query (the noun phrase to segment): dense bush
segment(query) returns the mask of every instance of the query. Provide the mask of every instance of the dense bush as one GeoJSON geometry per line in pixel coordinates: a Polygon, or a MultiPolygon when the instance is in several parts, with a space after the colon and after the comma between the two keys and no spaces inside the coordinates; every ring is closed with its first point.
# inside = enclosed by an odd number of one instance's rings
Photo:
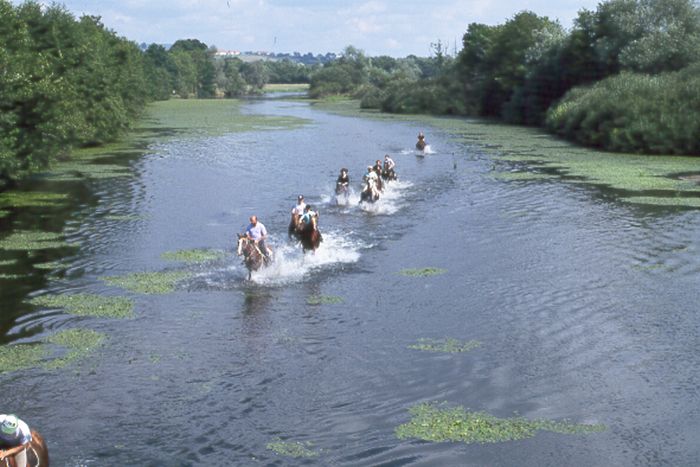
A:
{"type": "Polygon", "coordinates": [[[546,125],[555,133],[583,144],[616,151],[661,154],[700,154],[700,80],[700,63],[678,72],[669,72],[657,75],[635,74],[628,72],[603,80],[589,87],[573,89],[555,106],[549,110],[546,125]]]}

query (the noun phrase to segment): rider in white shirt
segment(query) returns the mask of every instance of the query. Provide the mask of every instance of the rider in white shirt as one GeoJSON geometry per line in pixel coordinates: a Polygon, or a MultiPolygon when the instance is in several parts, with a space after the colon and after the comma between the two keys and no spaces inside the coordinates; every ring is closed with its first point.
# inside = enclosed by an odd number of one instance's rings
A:
{"type": "Polygon", "coordinates": [[[291,236],[294,232],[294,230],[300,228],[300,219],[304,212],[306,205],[303,195],[299,195],[297,198],[297,204],[293,208],[291,212],[291,219],[289,227],[289,235],[291,236]]]}
{"type": "Polygon", "coordinates": [[[267,237],[267,230],[263,223],[258,221],[257,216],[254,215],[250,217],[250,223],[246,229],[246,236],[255,243],[261,254],[270,259],[272,255],[272,250],[266,245],[265,240],[267,237]]]}
{"type": "Polygon", "coordinates": [[[27,457],[26,450],[29,446],[32,440],[31,432],[27,424],[14,415],[10,415],[0,414],[0,461],[4,462],[6,457],[14,457],[16,467],[27,467],[27,457]]]}

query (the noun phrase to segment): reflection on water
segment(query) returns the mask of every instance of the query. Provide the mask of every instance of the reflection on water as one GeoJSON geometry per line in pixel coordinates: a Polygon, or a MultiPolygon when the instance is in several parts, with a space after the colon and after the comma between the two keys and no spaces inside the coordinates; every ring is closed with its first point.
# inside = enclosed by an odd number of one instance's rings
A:
{"type": "Polygon", "coordinates": [[[41,186],[69,194],[65,207],[17,210],[0,219],[0,229],[57,231],[80,248],[33,251],[0,251],[0,281],[2,342],[35,340],[64,328],[83,327],[105,333],[109,339],[95,356],[67,371],[39,369],[0,375],[5,410],[20,414],[47,436],[56,465],[289,465],[309,463],[328,465],[483,465],[695,465],[700,458],[696,441],[700,366],[698,329],[700,216],[697,212],[630,206],[617,201],[619,194],[599,188],[548,181],[498,181],[489,175],[493,162],[474,147],[459,146],[434,129],[429,135],[434,152],[424,157],[413,150],[417,125],[325,115],[303,103],[259,100],[249,104],[249,112],[304,117],[314,123],[296,130],[159,139],[143,155],[107,161],[126,165],[133,177],[41,186]],[[607,432],[587,435],[539,434],[526,441],[488,445],[435,444],[397,439],[393,429],[410,420],[408,409],[420,403],[441,401],[504,418],[519,414],[527,418],[605,424],[607,432]],[[25,300],[39,293],[93,293],[130,296],[135,302],[134,320],[75,317],[57,310],[33,309],[25,300]],[[246,280],[247,273],[234,251],[236,236],[254,213],[266,224],[277,261],[246,280]],[[174,293],[156,296],[133,294],[106,285],[100,277],[179,269],[190,273],[174,293]],[[318,209],[324,241],[316,254],[306,253],[286,236],[289,213],[299,192],[318,209]],[[388,152],[396,160],[399,178],[374,205],[359,204],[360,180],[367,165],[388,152]],[[160,257],[165,251],[223,249],[225,257],[200,264],[176,266],[160,257]],[[420,352],[409,348],[421,339],[479,341],[480,347],[461,353],[420,352]],[[284,457],[266,448],[276,439],[313,445],[319,456],[311,461],[284,457]],[[345,204],[337,204],[333,185],[340,167],[349,167],[354,192],[345,204]],[[423,277],[402,275],[404,269],[440,268],[445,274],[423,277]],[[314,305],[313,296],[339,298],[314,305]],[[56,267],[38,268],[34,265],[57,261],[56,267]],[[67,431],[62,423],[80,417],[67,431]]]}

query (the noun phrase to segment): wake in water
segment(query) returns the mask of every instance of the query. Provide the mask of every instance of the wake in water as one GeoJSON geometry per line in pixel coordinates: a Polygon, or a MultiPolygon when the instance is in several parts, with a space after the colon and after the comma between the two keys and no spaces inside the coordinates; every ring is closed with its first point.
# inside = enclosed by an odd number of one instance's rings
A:
{"type": "Polygon", "coordinates": [[[362,202],[358,203],[359,208],[363,211],[379,215],[390,215],[396,213],[403,205],[403,192],[413,186],[411,182],[398,181],[386,182],[385,187],[378,200],[372,203],[366,202],[362,202]]]}
{"type": "MultiPolygon", "coordinates": [[[[322,231],[323,241],[315,253],[303,253],[300,244],[296,243],[277,244],[269,242],[274,251],[274,260],[271,264],[252,273],[251,282],[260,285],[272,286],[300,282],[309,274],[315,271],[331,267],[338,264],[349,264],[356,263],[360,257],[360,250],[367,247],[362,242],[352,239],[346,234],[333,231],[322,231]]],[[[248,273],[240,258],[234,255],[231,264],[225,264],[219,269],[215,269],[197,276],[193,282],[192,287],[224,290],[239,286],[246,281],[248,273]]]]}
{"type": "Polygon", "coordinates": [[[352,240],[340,233],[332,231],[322,231],[323,241],[315,253],[309,252],[303,253],[301,247],[298,243],[281,245],[276,248],[274,262],[267,267],[253,273],[251,280],[257,284],[276,285],[300,281],[308,274],[316,270],[337,264],[346,264],[358,262],[360,255],[359,250],[364,247],[360,242],[352,240]]]}

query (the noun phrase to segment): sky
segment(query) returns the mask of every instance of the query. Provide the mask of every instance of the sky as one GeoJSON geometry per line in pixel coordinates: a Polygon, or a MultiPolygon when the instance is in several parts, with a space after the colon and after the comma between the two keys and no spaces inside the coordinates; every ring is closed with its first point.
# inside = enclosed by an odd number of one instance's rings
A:
{"type": "Polygon", "coordinates": [[[520,11],[527,10],[560,22],[566,28],[571,27],[579,9],[595,10],[600,0],[523,0],[519,1],[471,0],[371,0],[367,1],[303,0],[55,0],[78,18],[84,14],[101,16],[103,24],[121,36],[138,43],[172,44],[179,39],[196,39],[221,50],[262,51],[278,53],[309,52],[315,55],[330,52],[340,53],[348,44],[360,49],[370,56],[386,55],[397,57],[431,55],[431,44],[440,40],[451,54],[461,49],[461,39],[470,23],[502,24],[520,11]]]}

